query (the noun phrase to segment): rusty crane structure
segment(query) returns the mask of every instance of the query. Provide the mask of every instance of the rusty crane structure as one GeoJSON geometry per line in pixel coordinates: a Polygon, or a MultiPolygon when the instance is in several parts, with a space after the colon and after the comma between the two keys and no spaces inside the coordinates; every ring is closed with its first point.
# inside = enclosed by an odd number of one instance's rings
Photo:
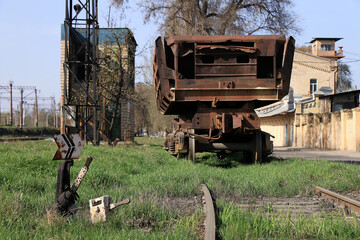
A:
{"type": "Polygon", "coordinates": [[[254,109],[277,101],[288,94],[291,74],[295,40],[291,37],[286,39],[284,35],[260,35],[256,36],[172,36],[163,38],[159,37],[155,43],[155,48],[153,70],[154,82],[158,109],[162,114],[175,115],[175,131],[167,136],[164,148],[173,155],[188,155],[189,159],[194,160],[196,152],[216,152],[220,158],[229,152],[243,152],[246,159],[255,162],[259,162],[263,156],[269,155],[272,151],[272,142],[268,133],[261,131],[260,126],[260,120],[254,109]]]}

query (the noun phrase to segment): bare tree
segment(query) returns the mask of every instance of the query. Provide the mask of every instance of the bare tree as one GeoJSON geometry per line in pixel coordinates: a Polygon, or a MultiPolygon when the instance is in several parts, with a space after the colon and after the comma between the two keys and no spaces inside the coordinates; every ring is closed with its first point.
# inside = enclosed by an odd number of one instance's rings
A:
{"type": "Polygon", "coordinates": [[[296,22],[297,18],[296,15],[292,10],[293,4],[292,0],[175,0],[159,0],[147,1],[143,0],[138,3],[144,12],[144,20],[147,21],[154,18],[160,25],[160,29],[167,35],[177,35],[181,34],[196,35],[215,35],[244,34],[249,35],[257,33],[286,34],[301,31],[296,22]]]}
{"type": "Polygon", "coordinates": [[[112,0],[113,5],[115,5],[116,7],[120,7],[125,3],[129,1],[127,0],[112,0]]]}
{"type": "Polygon", "coordinates": [[[342,92],[348,90],[350,90],[352,87],[353,80],[352,78],[352,74],[349,65],[340,61],[338,63],[338,71],[337,88],[337,92],[342,92]]]}
{"type": "Polygon", "coordinates": [[[135,118],[135,122],[136,132],[140,134],[141,134],[143,129],[147,129],[146,130],[148,134],[152,128],[152,126],[150,114],[150,109],[153,92],[153,90],[152,86],[146,83],[137,83],[135,87],[135,118]]]}
{"type": "Polygon", "coordinates": [[[296,50],[302,51],[300,52],[311,53],[312,48],[311,45],[300,45],[302,46],[298,46],[297,45],[296,50]]]}
{"type": "Polygon", "coordinates": [[[109,144],[113,140],[112,131],[115,126],[120,124],[120,117],[121,105],[124,101],[127,102],[132,100],[134,93],[134,56],[136,48],[136,44],[135,41],[131,41],[132,37],[131,32],[127,29],[109,28],[106,35],[102,36],[105,40],[100,49],[100,55],[101,61],[99,75],[99,97],[103,103],[102,118],[102,129],[106,132],[102,132],[108,137],[109,144]]]}
{"type": "Polygon", "coordinates": [[[144,62],[143,66],[140,71],[143,76],[143,82],[137,83],[135,87],[135,122],[136,128],[138,132],[145,128],[148,133],[154,133],[162,131],[170,132],[172,130],[173,122],[173,116],[163,115],[157,110],[155,93],[154,88],[153,81],[152,54],[151,53],[143,56],[144,62]]]}

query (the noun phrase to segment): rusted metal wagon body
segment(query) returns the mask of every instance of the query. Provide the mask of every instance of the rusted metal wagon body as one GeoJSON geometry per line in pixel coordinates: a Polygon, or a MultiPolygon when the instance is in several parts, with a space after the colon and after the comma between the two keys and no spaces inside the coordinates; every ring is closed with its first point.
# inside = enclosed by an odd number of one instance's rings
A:
{"type": "Polygon", "coordinates": [[[175,119],[175,132],[168,135],[165,147],[171,154],[179,156],[183,154],[188,154],[190,159],[194,160],[196,152],[210,151],[217,152],[219,157],[228,152],[243,151],[245,157],[256,162],[272,152],[272,143],[270,139],[270,135],[260,130],[260,120],[253,109],[278,101],[288,93],[289,89],[295,41],[292,37],[286,39],[284,35],[270,35],[262,36],[185,36],[159,37],[156,41],[153,69],[154,81],[158,110],[167,115],[179,115],[175,119]]]}

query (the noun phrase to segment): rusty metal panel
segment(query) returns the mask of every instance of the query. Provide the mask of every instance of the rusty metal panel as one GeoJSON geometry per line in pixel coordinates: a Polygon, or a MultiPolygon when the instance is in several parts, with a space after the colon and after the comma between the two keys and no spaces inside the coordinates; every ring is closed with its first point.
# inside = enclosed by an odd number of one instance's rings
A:
{"type": "Polygon", "coordinates": [[[294,40],[291,36],[287,41],[284,35],[268,35],[246,36],[236,35],[232,36],[176,36],[166,37],[162,40],[160,36],[156,41],[154,60],[154,82],[158,108],[163,114],[178,114],[183,106],[180,102],[212,102],[214,97],[221,101],[232,103],[256,100],[268,104],[279,100],[288,93],[294,48],[294,40]]]}
{"type": "Polygon", "coordinates": [[[260,100],[258,99],[265,100],[271,100],[276,101],[278,100],[277,93],[277,89],[226,89],[226,94],[220,89],[182,89],[178,90],[175,90],[175,101],[194,101],[192,102],[200,101],[206,101],[211,102],[216,98],[220,101],[247,101],[260,100]]]}
{"type": "Polygon", "coordinates": [[[83,148],[83,144],[79,135],[80,134],[68,134],[70,135],[63,134],[59,134],[57,135],[53,135],[53,137],[58,147],[58,149],[53,158],[53,160],[65,160],[78,159],[80,156],[81,152],[83,148]]]}
{"type": "Polygon", "coordinates": [[[285,95],[289,92],[291,73],[293,60],[295,48],[295,40],[291,37],[290,37],[286,40],[283,58],[282,63],[283,66],[281,74],[282,74],[283,82],[282,80],[283,86],[282,84],[283,95],[285,95]]]}
{"type": "Polygon", "coordinates": [[[262,41],[270,39],[275,40],[280,40],[285,41],[285,35],[231,35],[199,36],[189,36],[183,35],[185,36],[172,36],[167,38],[167,43],[170,45],[174,43],[213,43],[234,42],[243,42],[254,41],[256,40],[261,42],[262,41]]]}

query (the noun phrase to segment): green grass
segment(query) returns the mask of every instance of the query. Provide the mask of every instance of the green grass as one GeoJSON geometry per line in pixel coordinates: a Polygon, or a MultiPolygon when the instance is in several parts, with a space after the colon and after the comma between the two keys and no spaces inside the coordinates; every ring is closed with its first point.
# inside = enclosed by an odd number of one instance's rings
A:
{"type": "MultiPolygon", "coordinates": [[[[110,195],[116,202],[129,197],[132,203],[117,208],[106,223],[92,225],[86,217],[61,218],[56,224],[48,224],[44,209],[54,203],[57,168],[60,162],[51,160],[57,149],[56,144],[51,141],[0,143],[0,239],[46,238],[59,239],[71,238],[83,239],[195,239],[199,237],[204,212],[201,208],[190,214],[180,213],[171,208],[165,208],[159,198],[193,197],[199,195],[200,183],[206,183],[218,200],[218,218],[222,219],[219,228],[220,236],[224,239],[231,239],[255,225],[259,224],[259,230],[250,231],[247,237],[251,239],[264,238],[286,238],[288,233],[291,239],[312,238],[334,238],[338,236],[350,236],[343,233],[352,226],[343,219],[334,218],[323,221],[315,217],[291,229],[289,220],[263,216],[259,213],[249,213],[242,211],[233,205],[227,206],[222,199],[243,196],[312,196],[315,184],[337,192],[358,191],[360,184],[359,166],[329,162],[325,160],[317,161],[294,159],[284,161],[275,159],[261,165],[241,164],[241,153],[218,161],[213,154],[199,154],[199,160],[195,163],[173,157],[162,149],[163,139],[136,138],[137,144],[129,145],[119,145],[115,148],[105,146],[99,147],[85,146],[81,159],[74,161],[74,165],[71,169],[72,182],[84,163],[87,156],[91,155],[94,159],[86,176],[78,191],[80,198],[76,205],[84,210],[88,209],[88,200],[103,195],[110,195]],[[308,225],[314,226],[312,231],[306,229],[308,225]],[[245,221],[248,227],[240,227],[245,221]],[[284,233],[283,225],[289,225],[284,233]],[[308,231],[309,235],[300,234],[308,231]]],[[[359,230],[353,230],[350,238],[360,238],[359,230]]]]}

